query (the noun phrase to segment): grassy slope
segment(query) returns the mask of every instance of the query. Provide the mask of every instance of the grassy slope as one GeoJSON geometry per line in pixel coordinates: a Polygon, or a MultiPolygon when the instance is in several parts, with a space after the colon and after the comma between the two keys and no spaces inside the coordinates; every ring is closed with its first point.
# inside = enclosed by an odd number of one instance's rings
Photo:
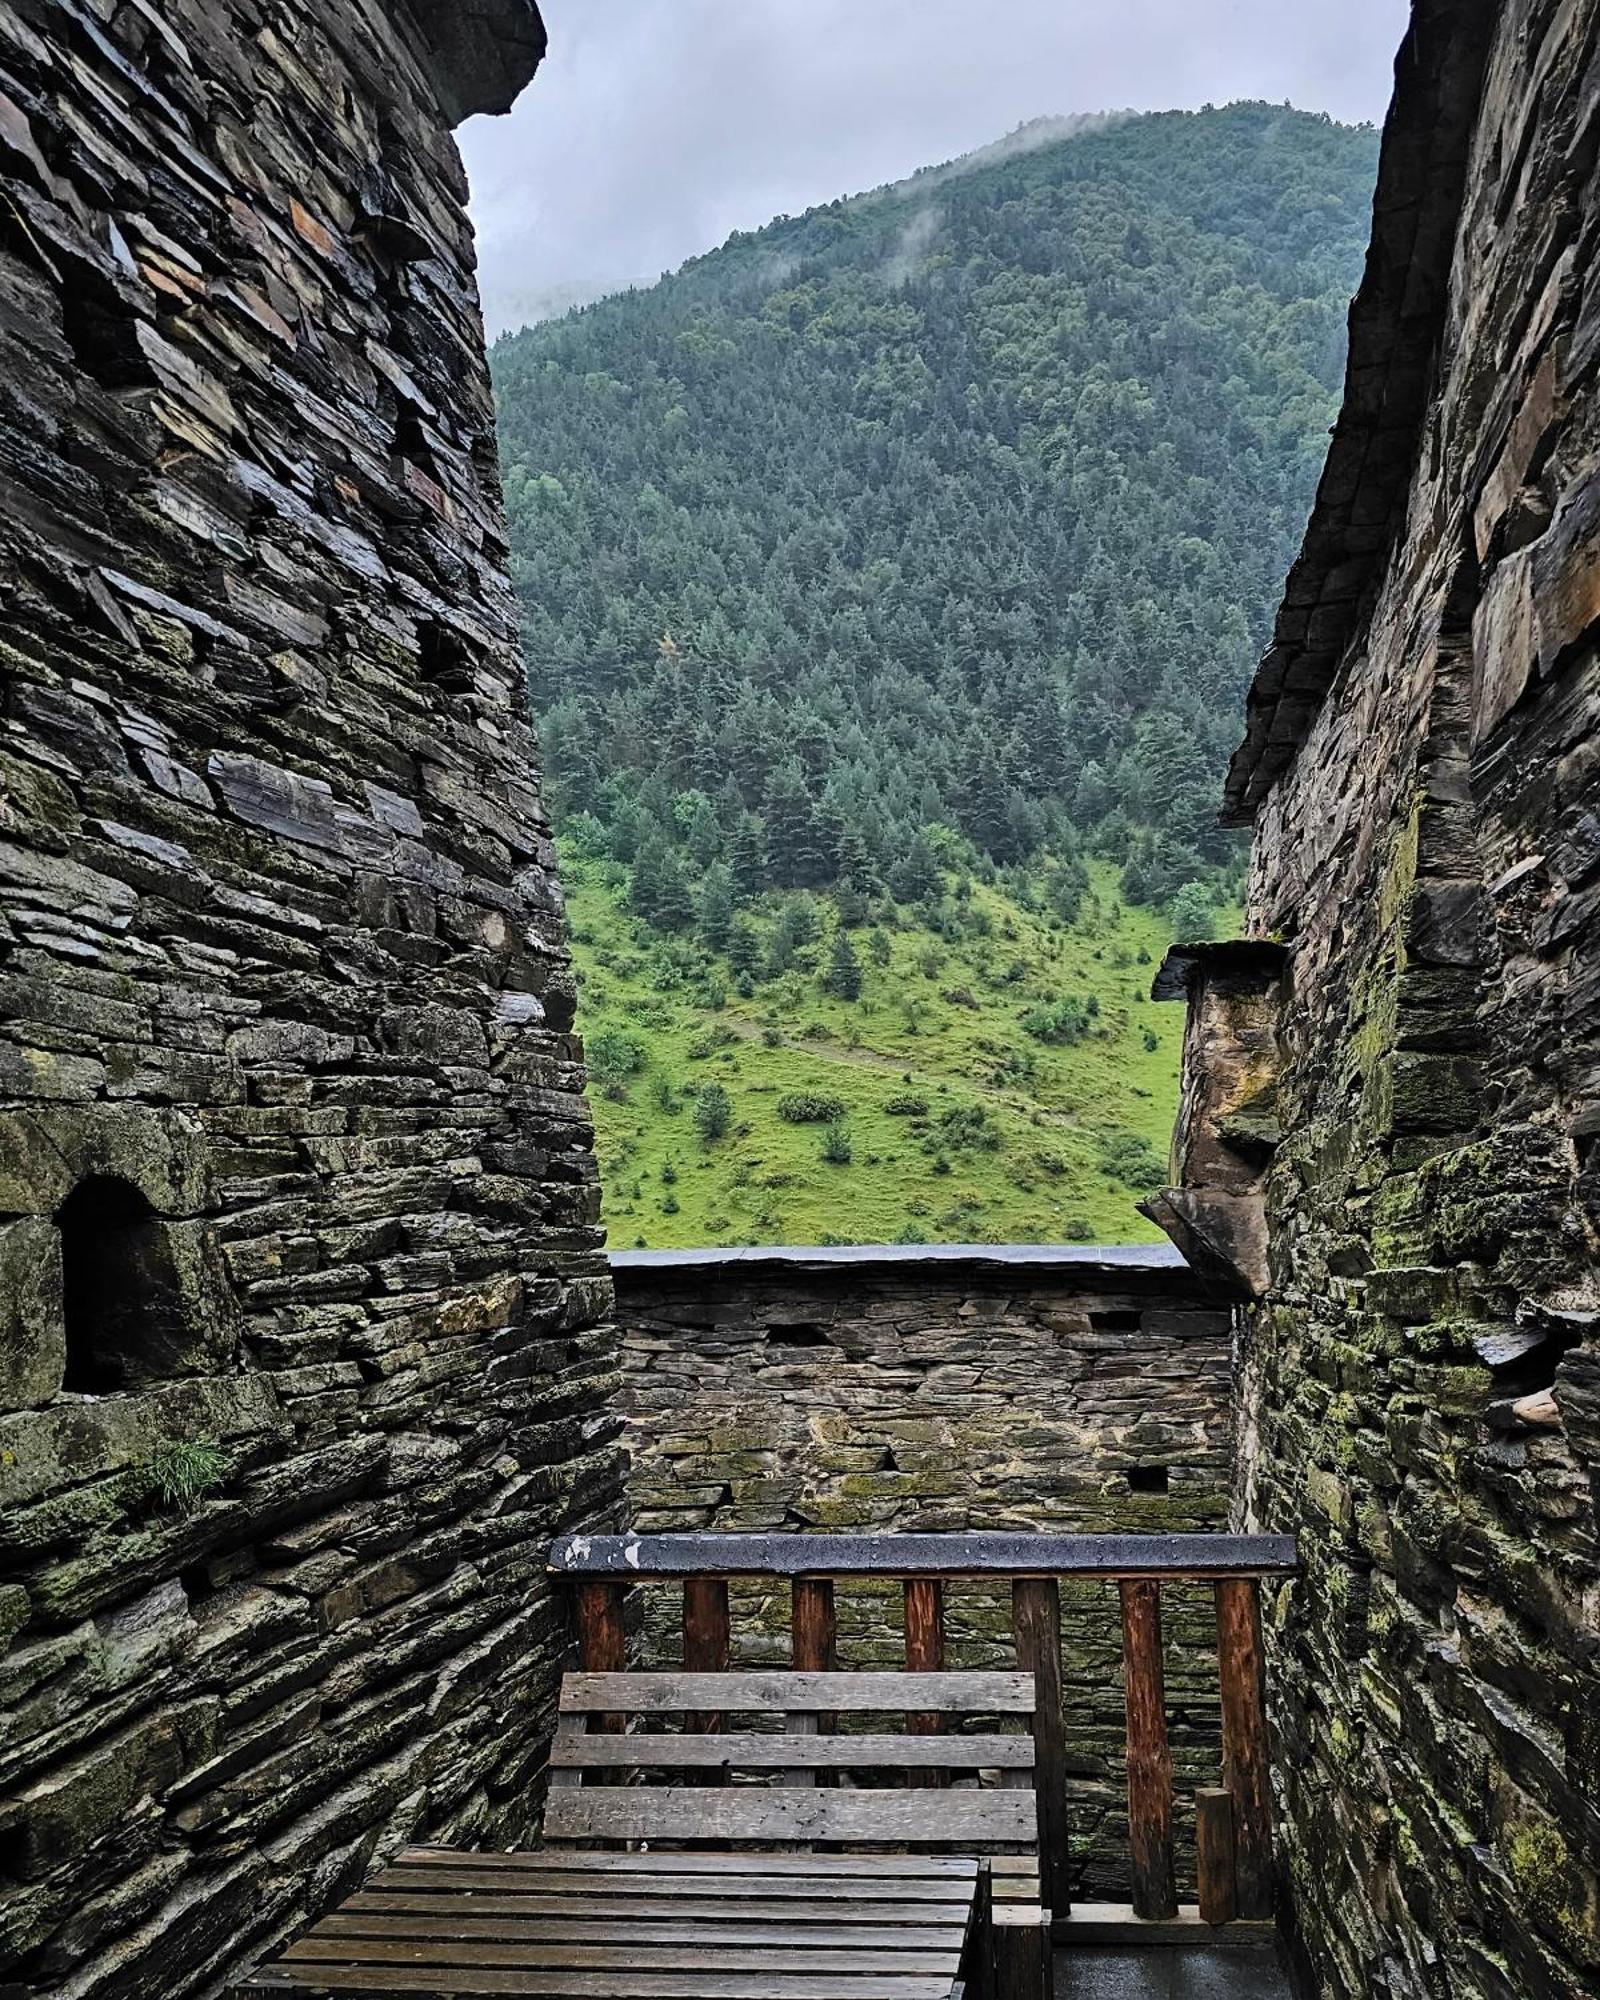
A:
{"type": "MultiPolygon", "coordinates": [[[[996,888],[974,885],[970,907],[991,930],[950,943],[918,928],[890,932],[891,964],[873,964],[866,929],[853,934],[865,973],[861,999],[847,1004],[822,992],[815,972],[795,971],[741,999],[732,993],[721,1010],[707,1005],[699,977],[663,985],[651,936],[629,916],[600,864],[563,854],[586,1036],[621,1028],[647,1048],[646,1067],[610,1092],[592,1084],[610,1240],[614,1248],[779,1242],[1157,1240],[1133,1204],[1157,1170],[1149,1153],[1124,1181],[1103,1165],[1104,1134],[1131,1134],[1164,1160],[1175,1105],[1181,1012],[1149,1001],[1149,982],[1171,934],[1157,913],[1121,905],[1114,871],[1100,869],[1075,925],[1025,910],[996,888]],[[1041,1046],[1017,1025],[1029,1006],[1065,992],[1099,999],[1098,1031],[1073,1047],[1041,1046]],[[787,1124],[775,1110],[780,1096],[804,1089],[845,1099],[853,1157],[847,1166],[823,1162],[823,1126],[787,1124]],[[982,1102],[1002,1141],[997,1150],[943,1146],[935,1127],[947,1109],[982,1102]],[[720,1142],[702,1145],[693,1123],[695,1093],[713,1079],[731,1094],[734,1126],[720,1142]],[[927,1117],[888,1114],[885,1101],[912,1093],[927,1100],[927,1117]],[[940,961],[931,977],[922,962],[932,952],[940,961]]],[[[825,964],[826,938],[805,956],[825,964]]]]}

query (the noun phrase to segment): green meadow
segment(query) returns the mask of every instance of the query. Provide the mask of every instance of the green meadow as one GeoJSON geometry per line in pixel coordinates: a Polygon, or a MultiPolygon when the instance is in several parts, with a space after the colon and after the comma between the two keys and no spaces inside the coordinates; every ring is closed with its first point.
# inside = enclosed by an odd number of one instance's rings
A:
{"type": "MultiPolygon", "coordinates": [[[[861,978],[854,1000],[828,989],[837,916],[828,898],[812,897],[818,930],[777,977],[753,979],[698,943],[661,936],[627,911],[625,872],[565,847],[563,854],[610,1242],[613,1248],[775,1243],[1133,1242],[1159,1239],[1134,1203],[1161,1180],[1176,1098],[1182,1010],[1151,1002],[1148,988],[1172,933],[1161,913],[1124,902],[1116,869],[1093,864],[1088,891],[1070,922],[1039,906],[1029,887],[962,877],[936,908],[887,905],[848,933],[861,978]]],[[[772,896],[753,912],[759,930],[797,898],[772,896]]]]}

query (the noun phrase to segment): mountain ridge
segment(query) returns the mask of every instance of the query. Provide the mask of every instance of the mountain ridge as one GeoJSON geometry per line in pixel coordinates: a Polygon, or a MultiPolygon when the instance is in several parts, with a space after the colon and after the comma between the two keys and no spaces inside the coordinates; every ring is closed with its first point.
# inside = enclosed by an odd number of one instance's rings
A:
{"type": "MultiPolygon", "coordinates": [[[[1249,103],[1218,111],[1144,114],[976,156],[737,235],[647,291],[625,292],[499,342],[493,351],[506,491],[531,688],[569,863],[589,1025],[639,1043],[639,1063],[601,1083],[601,1142],[652,1147],[650,1102],[701,1087],[687,1072],[657,1089],[654,1052],[674,1031],[638,1026],[642,984],[709,1023],[730,1009],[793,1048],[792,1021],[823,995],[903,1068],[907,1039],[881,1032],[903,953],[962,957],[966,1003],[925,996],[917,1052],[948,1089],[963,1082],[933,1045],[968,1046],[950,1006],[994,1010],[1045,1116],[1106,1041],[1143,1077],[1152,1032],[1163,1047],[1158,1114],[1106,1111],[1107,1130],[1151,1142],[1170,1107],[1176,1052],[1096,976],[1055,983],[1051,957],[1077,962],[1087,920],[1110,952],[1148,956],[1171,931],[1225,928],[1238,878],[1238,845],[1215,827],[1215,796],[1243,694],[1313,488],[1342,370],[1344,310],[1364,249],[1377,135],[1281,107],[1249,103]],[[1001,997],[987,992],[977,918],[1029,940],[1033,961],[1001,997]]],[[[1090,1145],[1054,1211],[1099,1233],[1133,1196],[1090,1145]]],[[[794,1218],[727,1198],[649,1240],[695,1240],[685,1230],[781,1232],[794,1218]]],[[[985,1180],[978,1226],[1038,1233],[1051,1209],[985,1180]]],[[[996,1175],[1012,1154],[1017,1103],[981,1080],[970,1098],[996,1112],[996,1175]]],[[[751,1036],[733,1033],[713,1057],[750,1090],[751,1036]]]]}

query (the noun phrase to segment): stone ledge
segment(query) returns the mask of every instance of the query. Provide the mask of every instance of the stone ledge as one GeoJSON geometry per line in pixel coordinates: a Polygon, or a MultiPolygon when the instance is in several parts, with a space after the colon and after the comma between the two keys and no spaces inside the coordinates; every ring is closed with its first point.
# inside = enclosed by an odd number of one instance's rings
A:
{"type": "Polygon", "coordinates": [[[453,125],[476,113],[505,113],[533,76],[547,49],[547,34],[535,0],[409,0],[428,53],[430,71],[444,111],[453,125]]]}
{"type": "Polygon", "coordinates": [[[1189,1268],[1181,1254],[1170,1244],[1104,1246],[951,1244],[947,1245],[754,1246],[679,1250],[611,1251],[608,1258],[614,1273],[649,1272],[663,1278],[731,1266],[750,1268],[772,1267],[816,1271],[841,1268],[859,1272],[877,1267],[893,1267],[898,1275],[921,1268],[1024,1269],[1034,1274],[1061,1271],[1081,1276],[1100,1272],[1161,1274],[1188,1273],[1189,1268]]]}

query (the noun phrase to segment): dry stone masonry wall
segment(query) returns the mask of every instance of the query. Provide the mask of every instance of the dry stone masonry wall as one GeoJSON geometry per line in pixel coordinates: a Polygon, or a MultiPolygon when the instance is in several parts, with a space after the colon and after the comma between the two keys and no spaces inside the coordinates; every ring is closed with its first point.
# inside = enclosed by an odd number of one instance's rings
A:
{"type": "Polygon", "coordinates": [[[1570,2000],[1600,1990],[1600,758],[1600,14],[1592,0],[1508,0],[1503,6],[1418,4],[1385,146],[1374,260],[1354,317],[1347,427],[1368,449],[1332,459],[1235,778],[1235,801],[1259,797],[1249,929],[1285,949],[1262,993],[1278,1008],[1278,1074],[1263,1177],[1268,1267],[1247,1322],[1241,1436],[1246,1525],[1297,1532],[1305,1570],[1271,1632],[1281,1805],[1297,1915],[1321,1991],[1355,2000],[1570,2000]],[[1330,634],[1351,639],[1319,707],[1330,634]]]}
{"type": "MultiPolygon", "coordinates": [[[[1170,1252],[893,1251],[619,1253],[613,1257],[634,1521],[640,1531],[1184,1531],[1225,1526],[1230,1468],[1229,1318],[1170,1252]]],[[[1096,1898],[1127,1900],[1120,1633],[1116,1593],[1104,1585],[1063,1586],[1072,1839],[1077,1890],[1096,1898]]],[[[1165,1590],[1169,1710],[1180,1804],[1181,1874],[1191,1881],[1189,1797],[1217,1777],[1217,1694],[1210,1590],[1165,1590]]],[[[863,1586],[839,1587],[840,1655],[846,1666],[899,1665],[904,1658],[899,1592],[863,1586]]],[[[1010,1665],[1010,1606],[1006,1593],[973,1584],[946,1593],[951,1665],[1010,1665]]],[[[786,1659],[788,1592],[734,1586],[736,1658],[786,1659]]],[[[677,1593],[649,1588],[647,1653],[670,1660],[679,1650],[677,1593]]]]}
{"type": "Polygon", "coordinates": [[[412,1833],[507,1839],[529,1831],[563,1626],[541,1570],[549,1535],[610,1505],[618,1489],[608,1297],[560,904],[521,689],[463,177],[448,125],[463,110],[508,103],[543,43],[529,0],[481,0],[469,9],[331,0],[12,0],[0,9],[0,1985],[9,1996],[123,2000],[209,1991],[412,1833]]]}

